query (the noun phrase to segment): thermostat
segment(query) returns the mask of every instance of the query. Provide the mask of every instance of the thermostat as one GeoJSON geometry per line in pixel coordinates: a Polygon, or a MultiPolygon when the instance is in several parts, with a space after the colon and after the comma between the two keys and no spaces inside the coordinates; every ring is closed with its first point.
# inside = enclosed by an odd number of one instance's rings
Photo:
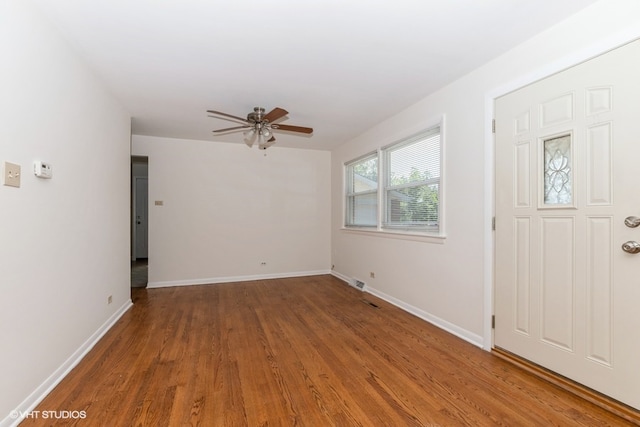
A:
{"type": "Polygon", "coordinates": [[[39,161],[34,162],[34,173],[37,177],[45,179],[49,179],[52,178],[52,168],[51,164],[39,161]]]}

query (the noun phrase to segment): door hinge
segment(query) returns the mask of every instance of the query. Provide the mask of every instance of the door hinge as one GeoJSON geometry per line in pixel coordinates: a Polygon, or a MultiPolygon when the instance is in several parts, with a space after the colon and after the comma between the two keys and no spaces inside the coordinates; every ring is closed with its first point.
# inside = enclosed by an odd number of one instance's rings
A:
{"type": "Polygon", "coordinates": [[[491,325],[492,329],[495,329],[495,315],[492,315],[491,321],[491,325]]]}
{"type": "Polygon", "coordinates": [[[496,217],[494,217],[496,216],[492,217],[492,224],[491,226],[493,231],[497,230],[496,229],[496,217]]]}
{"type": "Polygon", "coordinates": [[[492,119],[492,133],[496,134],[496,123],[495,119],[492,119]]]}

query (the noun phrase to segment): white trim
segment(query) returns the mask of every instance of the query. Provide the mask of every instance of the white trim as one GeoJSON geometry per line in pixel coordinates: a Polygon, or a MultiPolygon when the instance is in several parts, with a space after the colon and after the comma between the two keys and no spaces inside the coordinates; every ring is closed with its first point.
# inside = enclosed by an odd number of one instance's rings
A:
{"type": "Polygon", "coordinates": [[[438,210],[439,208],[438,227],[439,231],[438,232],[440,237],[445,238],[446,236],[446,220],[447,202],[446,204],[447,183],[446,185],[448,171],[446,154],[447,152],[447,133],[446,114],[442,114],[440,118],[440,170],[439,193],[438,210]]]}
{"type": "Polygon", "coordinates": [[[331,270],[318,270],[314,271],[310,271],[287,273],[281,273],[254,275],[238,276],[227,276],[211,278],[206,278],[182,280],[148,282],[147,289],[154,288],[159,288],[179,286],[184,286],[203,285],[236,282],[273,279],[297,277],[332,274],[331,270]]]}
{"type": "Polygon", "coordinates": [[[342,274],[332,270],[330,274],[339,279],[343,281],[347,284],[349,284],[353,281],[350,278],[342,274]]]}
{"type": "Polygon", "coordinates": [[[505,84],[489,90],[485,95],[485,138],[484,145],[485,159],[484,189],[485,197],[484,204],[485,226],[484,259],[484,336],[483,349],[490,351],[493,346],[493,332],[491,318],[493,314],[494,273],[493,271],[495,259],[494,248],[494,236],[490,225],[495,212],[495,201],[494,194],[495,182],[494,177],[495,171],[494,156],[495,152],[494,139],[491,123],[494,116],[494,107],[495,99],[508,93],[594,58],[612,50],[634,41],[640,39],[640,27],[629,27],[591,45],[567,55],[559,60],[541,67],[526,75],[521,76],[505,84]]]}
{"type": "Polygon", "coordinates": [[[73,369],[113,326],[131,306],[134,306],[130,298],[95,332],[58,368],[39,386],[8,415],[0,421],[0,427],[15,427],[23,421],[22,417],[13,418],[11,414],[25,414],[33,410],[69,373],[73,369]]]}
{"type": "MultiPolygon", "coordinates": [[[[478,335],[457,326],[438,317],[397,299],[386,294],[367,285],[363,291],[369,293],[386,301],[406,312],[415,316],[472,344],[476,346],[482,347],[483,338],[478,335]]],[[[332,271],[331,274],[337,278],[343,281],[350,286],[352,281],[350,278],[338,272],[332,271]]]]}
{"type": "Polygon", "coordinates": [[[494,278],[494,241],[493,220],[495,213],[495,197],[494,193],[495,187],[495,163],[494,161],[495,149],[493,129],[494,107],[495,96],[486,95],[485,100],[485,136],[484,159],[485,168],[484,173],[484,192],[485,196],[484,205],[484,232],[483,281],[484,285],[483,300],[483,334],[484,338],[482,348],[487,351],[491,350],[493,346],[493,327],[492,329],[494,278]]]}
{"type": "Polygon", "coordinates": [[[431,234],[407,231],[394,230],[386,229],[382,230],[374,229],[345,227],[340,229],[342,232],[360,235],[364,235],[374,237],[392,238],[396,239],[405,240],[417,241],[429,243],[444,244],[446,240],[446,235],[440,234],[431,234]]]}
{"type": "Polygon", "coordinates": [[[482,336],[475,334],[436,316],[386,294],[371,287],[367,286],[365,291],[384,300],[405,311],[419,318],[432,324],[437,327],[462,339],[478,347],[482,347],[483,341],[482,336]]]}

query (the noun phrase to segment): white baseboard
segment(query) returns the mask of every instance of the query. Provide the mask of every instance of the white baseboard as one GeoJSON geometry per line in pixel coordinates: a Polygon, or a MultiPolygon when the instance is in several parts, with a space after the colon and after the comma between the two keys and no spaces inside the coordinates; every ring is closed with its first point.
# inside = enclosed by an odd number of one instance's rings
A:
{"type": "Polygon", "coordinates": [[[484,342],[483,337],[480,336],[449,322],[402,301],[388,295],[368,286],[364,290],[402,309],[407,312],[440,328],[474,345],[482,348],[484,342]]]}
{"type": "Polygon", "coordinates": [[[347,283],[347,284],[351,284],[352,283],[352,279],[342,274],[335,271],[331,271],[331,275],[347,283]]]}
{"type": "MultiPolygon", "coordinates": [[[[480,336],[470,332],[458,326],[395,298],[368,286],[365,286],[364,291],[380,298],[409,313],[438,327],[478,347],[483,347],[484,339],[480,336]]],[[[352,281],[350,278],[334,271],[330,273],[336,277],[351,285],[352,281]]]]}
{"type": "Polygon", "coordinates": [[[0,420],[0,427],[13,427],[18,425],[24,419],[19,415],[28,413],[34,409],[85,356],[105,334],[133,304],[130,298],[88,339],[56,370],[4,419],[0,420]]]}
{"type": "Polygon", "coordinates": [[[317,275],[332,274],[331,270],[319,270],[315,271],[310,271],[287,273],[279,273],[260,275],[233,276],[197,279],[181,280],[148,282],[147,288],[158,288],[180,286],[203,285],[236,282],[285,278],[294,277],[312,276],[317,275]]]}

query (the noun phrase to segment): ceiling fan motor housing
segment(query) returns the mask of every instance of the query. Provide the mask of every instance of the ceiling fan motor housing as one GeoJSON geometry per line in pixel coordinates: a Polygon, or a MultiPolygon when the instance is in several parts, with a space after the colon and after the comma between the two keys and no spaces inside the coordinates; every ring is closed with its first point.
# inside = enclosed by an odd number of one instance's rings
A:
{"type": "Polygon", "coordinates": [[[257,122],[261,122],[264,116],[265,110],[264,108],[259,107],[255,107],[253,112],[248,114],[246,119],[250,122],[256,123],[257,122]]]}

